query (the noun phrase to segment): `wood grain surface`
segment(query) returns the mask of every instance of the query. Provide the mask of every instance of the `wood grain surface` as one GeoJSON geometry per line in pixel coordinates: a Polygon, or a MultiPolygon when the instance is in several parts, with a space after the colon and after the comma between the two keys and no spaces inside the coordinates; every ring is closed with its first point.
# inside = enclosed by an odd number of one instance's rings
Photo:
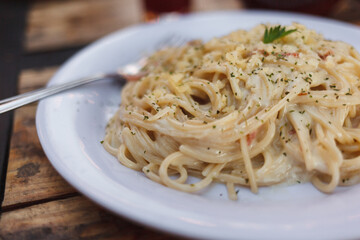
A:
{"type": "MultiPolygon", "coordinates": [[[[25,43],[25,47],[28,52],[42,51],[58,49],[66,47],[72,47],[86,44],[116,30],[133,25],[142,21],[143,15],[143,5],[141,0],[65,0],[61,1],[40,1],[33,4],[28,15],[25,43]]],[[[192,11],[231,10],[242,8],[241,2],[237,0],[195,0],[190,3],[192,11]]]]}
{"type": "MultiPolygon", "coordinates": [[[[3,204],[3,211],[10,209],[22,204],[29,204],[33,202],[41,201],[48,198],[54,198],[76,193],[76,191],[62,179],[56,171],[55,171],[46,157],[39,142],[36,130],[35,121],[36,104],[31,104],[15,111],[15,117],[13,126],[13,133],[11,141],[7,177],[5,189],[5,196],[3,204]]],[[[56,70],[58,68],[48,68],[40,70],[27,70],[22,72],[19,79],[19,91],[20,93],[32,90],[36,88],[43,87],[56,70]]]]}
{"type": "Polygon", "coordinates": [[[140,22],[142,18],[141,1],[135,0],[107,0],[103,1],[95,0],[65,0],[63,1],[40,1],[33,4],[28,16],[28,21],[26,35],[25,47],[29,52],[36,51],[44,51],[52,49],[56,49],[66,47],[72,47],[82,45],[91,42],[104,35],[127,26],[140,22]]]}
{"type": "MultiPolygon", "coordinates": [[[[19,63],[21,61],[22,47],[24,32],[23,30],[25,26],[25,17],[27,10],[27,4],[11,1],[0,1],[0,70],[0,99],[6,98],[16,94],[17,79],[20,68],[19,63]]],[[[7,167],[13,118],[13,112],[9,112],[0,115],[0,210],[2,201],[3,203],[7,167]]]]}
{"type": "Polygon", "coordinates": [[[178,238],[143,227],[109,213],[82,196],[78,196],[40,204],[8,212],[2,214],[0,222],[0,239],[17,239],[21,240],[32,239],[49,239],[53,240],[62,239],[122,239],[128,240],[133,239],[154,239],[159,240],[172,239],[177,240],[178,238]]]}

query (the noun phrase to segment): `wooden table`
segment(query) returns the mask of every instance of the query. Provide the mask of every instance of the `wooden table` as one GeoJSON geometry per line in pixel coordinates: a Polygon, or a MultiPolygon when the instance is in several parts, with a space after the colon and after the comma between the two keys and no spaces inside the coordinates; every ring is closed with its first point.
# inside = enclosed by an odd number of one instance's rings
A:
{"type": "MultiPolygon", "coordinates": [[[[8,158],[8,166],[6,180],[5,192],[0,221],[0,239],[136,239],[175,239],[176,237],[138,225],[108,212],[95,204],[79,193],[66,182],[53,168],[44,154],[36,133],[35,122],[36,104],[31,104],[15,111],[13,121],[11,113],[0,118],[0,159],[8,158]],[[12,134],[7,134],[13,124],[12,134]]],[[[19,18],[15,19],[3,9],[5,16],[16,28],[7,31],[11,33],[17,29],[24,31],[16,34],[23,37],[17,42],[20,47],[13,49],[10,58],[7,54],[8,48],[0,56],[0,60],[8,61],[7,68],[0,69],[0,73],[6,73],[7,81],[0,74],[0,97],[2,98],[15,93],[16,80],[18,87],[18,92],[26,92],[44,86],[60,65],[69,57],[85,45],[113,31],[141,22],[143,17],[142,4],[141,0],[77,0],[57,1],[53,0],[11,4],[6,5],[10,10],[15,12],[19,18]]],[[[205,11],[243,8],[243,4],[236,0],[193,0],[191,6],[191,11],[205,11]]],[[[360,3],[353,0],[346,0],[332,13],[332,17],[355,23],[360,23],[360,3]]],[[[7,45],[12,46],[15,42],[11,42],[7,45]]]]}

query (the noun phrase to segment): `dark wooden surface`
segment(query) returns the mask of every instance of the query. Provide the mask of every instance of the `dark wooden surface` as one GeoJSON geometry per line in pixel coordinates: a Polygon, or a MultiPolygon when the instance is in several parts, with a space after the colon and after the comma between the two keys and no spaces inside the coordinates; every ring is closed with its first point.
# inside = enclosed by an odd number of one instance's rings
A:
{"type": "MultiPolygon", "coordinates": [[[[36,104],[32,104],[5,115],[0,115],[0,167],[2,161],[8,160],[5,193],[0,220],[0,239],[176,239],[177,237],[146,228],[110,213],[88,200],[62,179],[53,168],[44,154],[36,133],[35,122],[36,104]]],[[[142,22],[143,13],[141,0],[44,0],[40,1],[16,1],[0,2],[0,100],[17,92],[26,92],[44,86],[62,63],[74,53],[91,42],[115,30],[142,22]]],[[[360,24],[360,0],[345,0],[331,12],[331,17],[344,21],[360,24]]],[[[191,11],[205,11],[243,8],[244,4],[237,0],[192,0],[191,11]]],[[[0,190],[0,198],[4,192],[0,190]]]]}
{"type": "MultiPolygon", "coordinates": [[[[0,34],[0,59],[0,99],[10,97],[16,93],[17,79],[19,71],[19,65],[17,64],[20,58],[22,51],[22,40],[24,36],[25,16],[27,8],[27,4],[19,4],[7,2],[2,2],[0,5],[0,34]]],[[[5,184],[7,162],[9,149],[9,142],[11,133],[13,112],[0,115],[0,189],[0,205],[3,200],[5,184]]]]}

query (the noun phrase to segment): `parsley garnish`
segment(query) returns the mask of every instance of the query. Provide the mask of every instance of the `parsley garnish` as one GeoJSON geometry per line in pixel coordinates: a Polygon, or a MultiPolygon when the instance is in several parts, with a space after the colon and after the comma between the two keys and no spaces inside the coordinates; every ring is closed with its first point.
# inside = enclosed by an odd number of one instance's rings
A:
{"type": "Polygon", "coordinates": [[[266,27],[263,40],[264,43],[270,43],[277,39],[281,38],[287,35],[296,31],[298,30],[296,29],[294,29],[286,31],[285,27],[281,27],[281,25],[277,25],[279,26],[272,27],[269,29],[266,27]]]}

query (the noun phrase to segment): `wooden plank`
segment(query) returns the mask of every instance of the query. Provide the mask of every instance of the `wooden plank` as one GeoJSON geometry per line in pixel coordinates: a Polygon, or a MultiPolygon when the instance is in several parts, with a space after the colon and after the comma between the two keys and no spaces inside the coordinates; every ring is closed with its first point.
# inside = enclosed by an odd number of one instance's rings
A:
{"type": "Polygon", "coordinates": [[[360,13],[359,15],[360,9],[360,2],[355,0],[342,0],[344,1],[339,1],[333,9],[330,15],[331,18],[334,18],[338,20],[350,22],[359,25],[360,21],[360,13]]]}
{"type": "Polygon", "coordinates": [[[42,51],[67,47],[72,47],[86,44],[95,40],[109,33],[127,26],[140,22],[142,18],[141,0],[107,0],[103,1],[93,0],[72,0],[56,1],[40,1],[34,2],[29,12],[27,21],[28,23],[26,32],[25,47],[28,52],[38,51],[42,51]]]}
{"type": "MultiPolygon", "coordinates": [[[[92,0],[74,0],[56,1],[52,1],[41,1],[35,2],[32,6],[28,16],[28,23],[26,33],[25,47],[28,52],[51,50],[84,45],[116,30],[141,22],[143,17],[142,0],[108,0],[104,1],[92,0]]],[[[231,10],[242,8],[241,1],[235,0],[224,0],[220,1],[214,0],[193,0],[191,6],[192,11],[231,10]]]]}
{"type": "Polygon", "coordinates": [[[45,86],[46,84],[58,69],[58,67],[46,67],[48,68],[36,69],[28,69],[24,70],[20,73],[19,80],[19,93],[22,93],[34,90],[45,86]]]}
{"type": "Polygon", "coordinates": [[[61,239],[129,239],[154,239],[158,240],[173,239],[175,240],[179,238],[150,230],[113,215],[105,211],[84,197],[78,196],[56,201],[40,204],[25,208],[3,213],[0,220],[0,239],[50,239],[54,240],[61,239]]]}
{"type": "MultiPolygon", "coordinates": [[[[22,42],[25,25],[25,19],[27,8],[27,2],[9,1],[1,1],[0,4],[0,78],[0,100],[16,94],[17,81],[19,70],[19,64],[22,53],[22,42]]],[[[4,195],[5,183],[8,163],[9,145],[11,134],[13,115],[12,111],[1,115],[0,116],[0,211],[4,195]]]]}
{"type": "Polygon", "coordinates": [[[36,69],[48,67],[61,65],[62,64],[71,57],[75,54],[82,49],[82,46],[77,46],[79,47],[67,48],[54,51],[43,52],[39,52],[28,54],[24,54],[21,60],[20,65],[21,69],[36,69]]]}
{"type": "MultiPolygon", "coordinates": [[[[63,179],[54,169],[49,162],[43,151],[37,136],[35,121],[36,104],[32,104],[21,108],[15,111],[15,116],[13,132],[11,141],[7,176],[5,190],[5,198],[3,204],[4,210],[25,204],[51,198],[72,194],[76,192],[70,185],[66,183],[63,179]]],[[[54,72],[57,68],[51,68],[36,71],[34,70],[29,70],[22,72],[19,82],[20,92],[28,91],[43,86],[54,72]]]]}
{"type": "Polygon", "coordinates": [[[238,0],[224,0],[218,1],[220,0],[193,0],[192,3],[191,10],[194,11],[212,11],[229,10],[233,10],[240,9],[244,7],[242,1],[238,0]]]}

